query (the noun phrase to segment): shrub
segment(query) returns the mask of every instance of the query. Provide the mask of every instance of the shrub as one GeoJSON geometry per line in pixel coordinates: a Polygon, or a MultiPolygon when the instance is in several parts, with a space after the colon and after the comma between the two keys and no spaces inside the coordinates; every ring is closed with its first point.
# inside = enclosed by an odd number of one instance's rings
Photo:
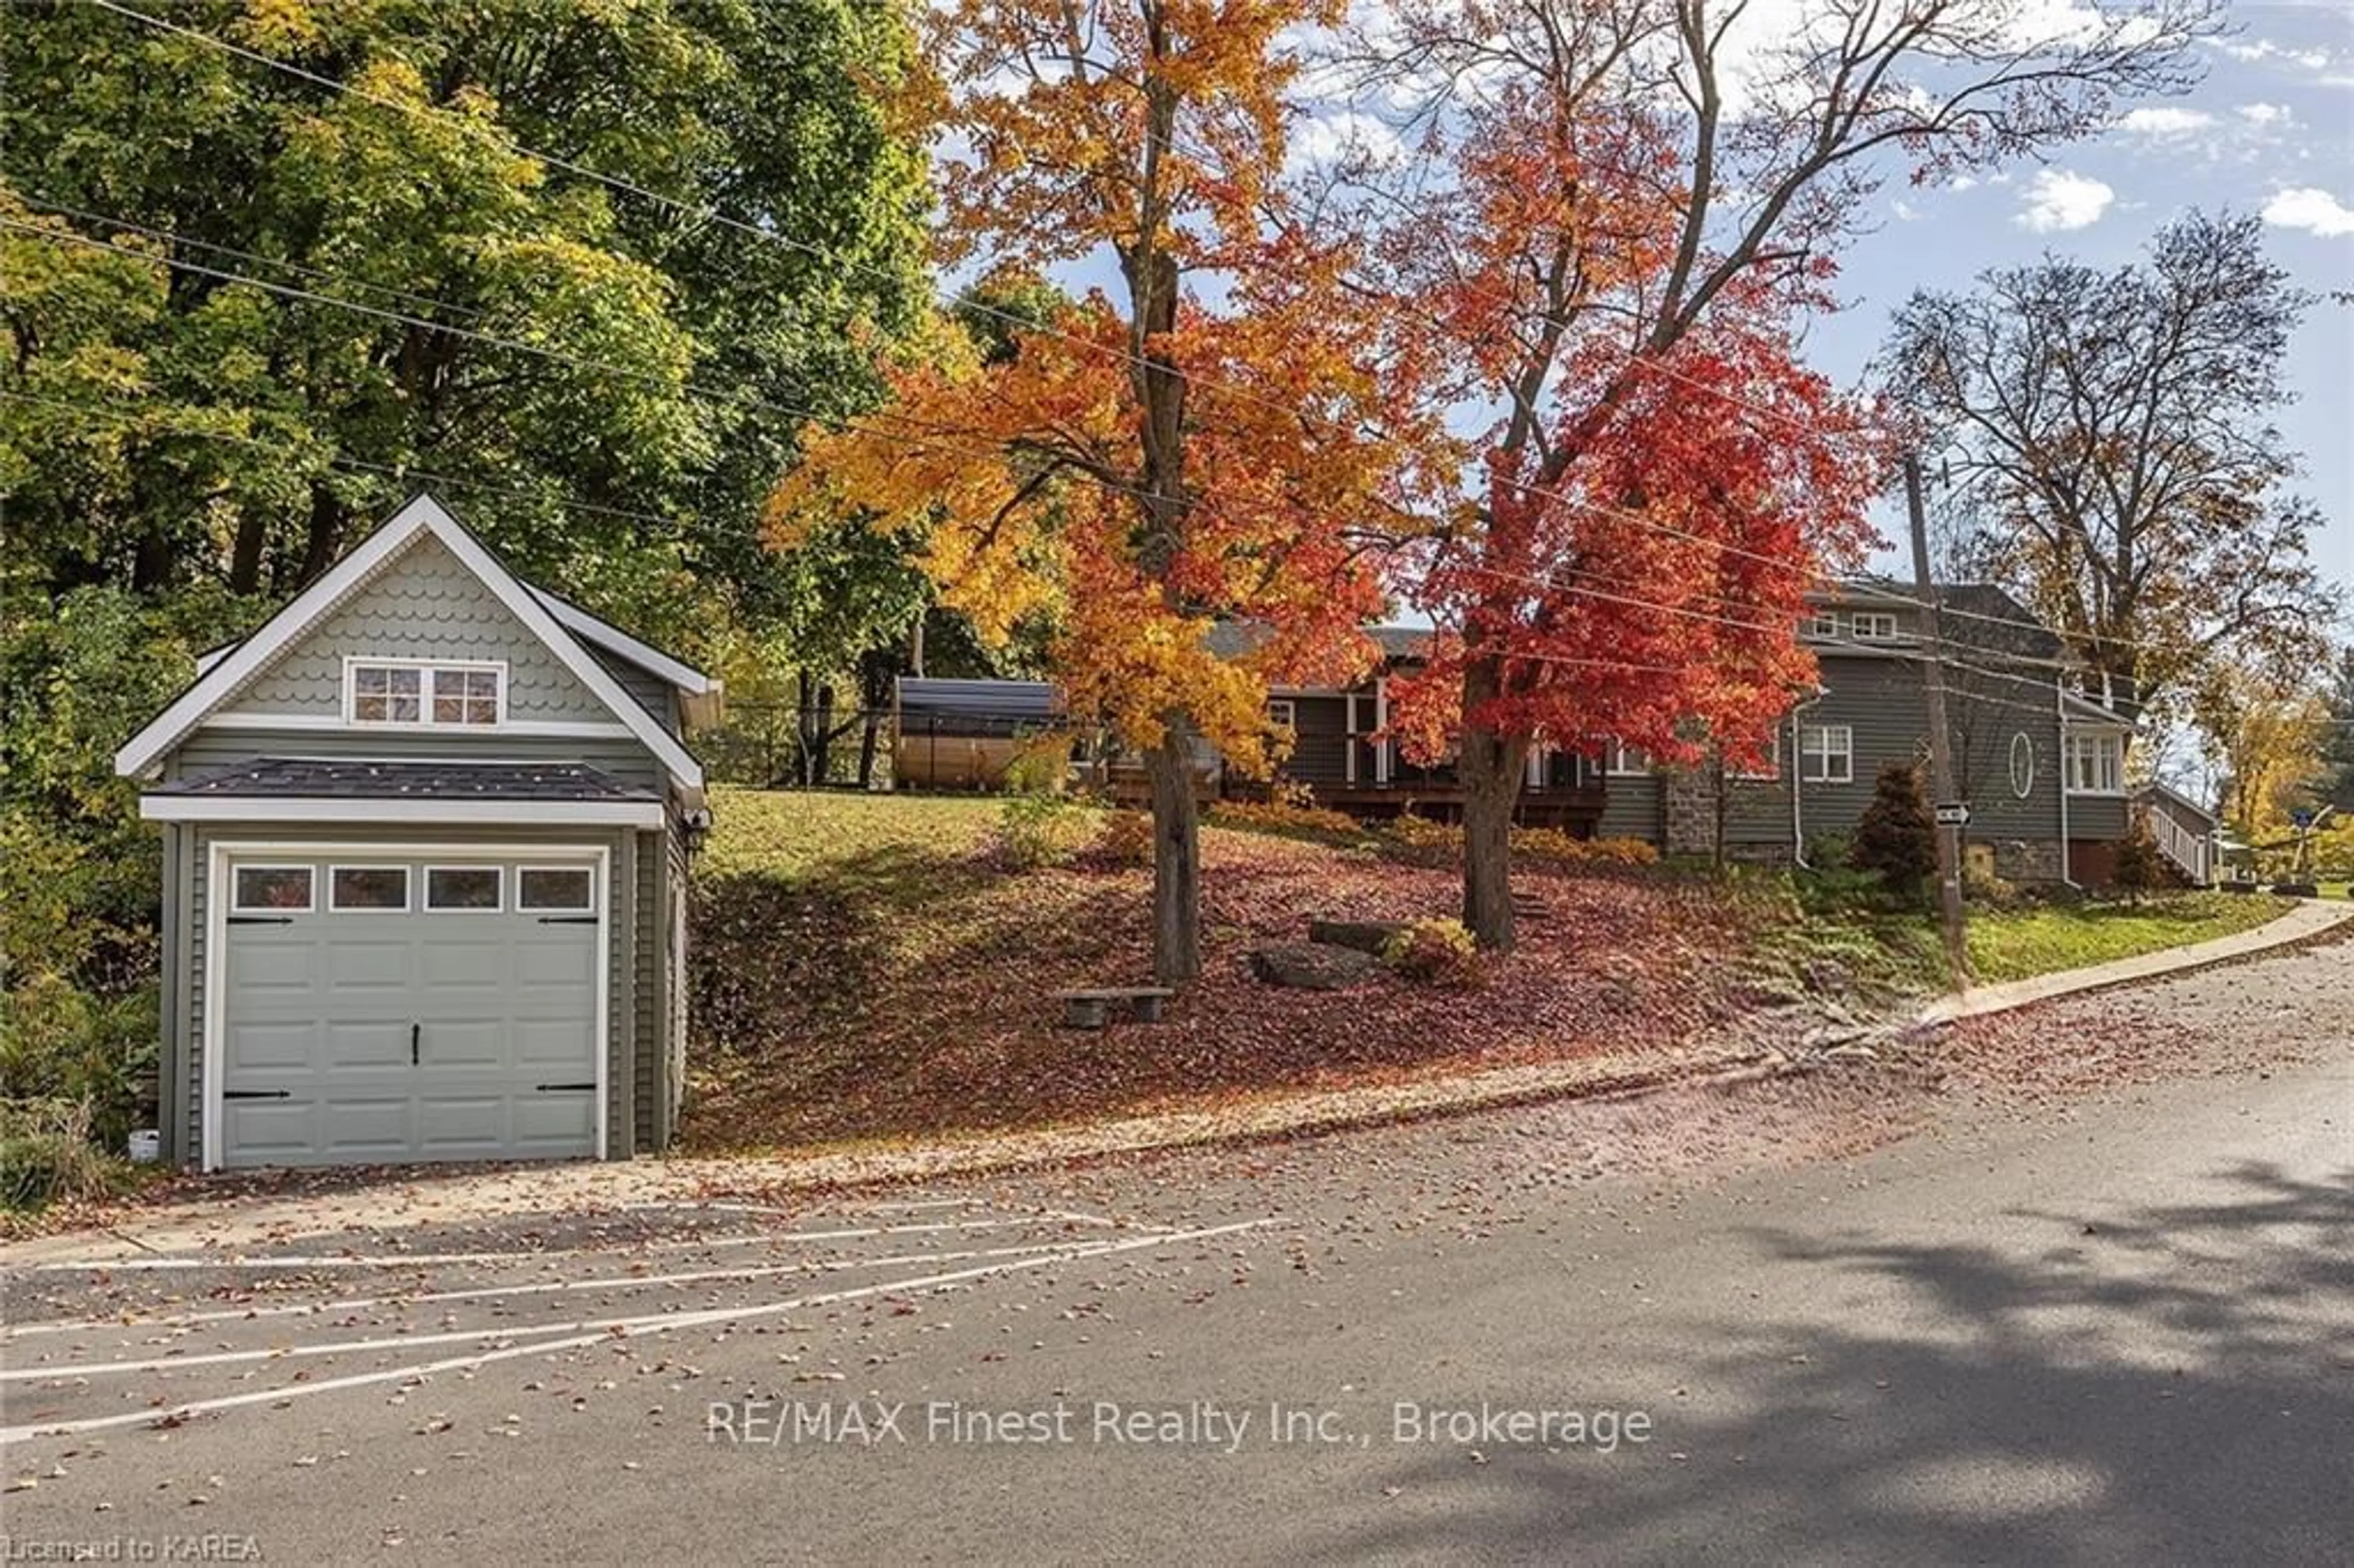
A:
{"type": "Polygon", "coordinates": [[[1937,856],[1935,821],[1924,793],[1918,768],[1909,762],[1891,761],[1880,769],[1872,800],[1859,824],[1849,863],[1856,870],[1877,873],[1883,886],[1895,897],[1917,904],[1925,887],[1935,876],[1937,856]]]}
{"type": "Polygon", "coordinates": [[[1362,823],[1343,812],[1313,805],[1311,795],[1304,804],[1294,792],[1265,801],[1220,801],[1213,807],[1209,814],[1212,824],[1225,828],[1297,836],[1360,836],[1366,831],[1362,823]]]}
{"type": "Polygon", "coordinates": [[[1578,839],[1560,830],[1549,828],[1516,828],[1512,834],[1513,853],[1533,858],[1581,865],[1641,866],[1655,864],[1659,858],[1657,847],[1644,841],[1628,839],[1578,839]]]}
{"type": "Polygon", "coordinates": [[[0,1210],[29,1213],[59,1201],[80,1201],[101,1196],[117,1188],[124,1167],[95,1147],[89,1107],[61,1098],[22,1101],[0,1101],[0,1210]]]}
{"type": "Polygon", "coordinates": [[[1462,832],[1459,825],[1435,821],[1415,815],[1410,809],[1388,823],[1388,835],[1400,843],[1416,848],[1459,848],[1462,842],[1462,832]]]}
{"type": "Polygon", "coordinates": [[[1107,811],[1095,845],[1096,855],[1110,865],[1127,868],[1149,866],[1153,863],[1155,843],[1153,821],[1149,812],[1126,810],[1107,811]]]}
{"type": "Polygon", "coordinates": [[[1420,918],[1389,938],[1383,948],[1382,959],[1394,971],[1415,983],[1464,986],[1472,983],[1478,977],[1477,951],[1473,937],[1460,922],[1453,918],[1420,918]]]}
{"type": "Polygon", "coordinates": [[[2141,895],[2164,885],[2164,866],[2146,806],[2132,810],[2124,837],[2116,843],[2111,877],[2116,889],[2126,895],[2129,904],[2138,904],[2141,895]]]}
{"type": "Polygon", "coordinates": [[[157,992],[152,983],[121,997],[93,996],[55,974],[35,974],[0,997],[0,1099],[20,1102],[56,1101],[81,1106],[96,1135],[110,1147],[120,1143],[128,1131],[143,1080],[155,1069],[157,1041],[157,992]]]}

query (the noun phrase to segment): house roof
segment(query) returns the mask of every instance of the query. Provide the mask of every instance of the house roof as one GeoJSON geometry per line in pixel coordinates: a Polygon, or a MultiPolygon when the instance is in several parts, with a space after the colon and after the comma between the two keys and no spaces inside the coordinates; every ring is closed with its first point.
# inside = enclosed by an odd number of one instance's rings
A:
{"type": "Polygon", "coordinates": [[[1978,650],[2031,659],[2059,661],[2067,658],[2067,644],[2050,626],[2000,586],[1989,583],[1957,583],[1938,586],[1936,593],[1940,609],[1955,612],[1940,620],[1940,630],[1947,641],[1978,650]]]}
{"type": "Polygon", "coordinates": [[[260,758],[200,775],[163,784],[149,792],[157,796],[398,800],[426,798],[494,800],[587,800],[660,802],[655,792],[586,765],[563,763],[476,763],[260,758]]]}
{"type": "Polygon", "coordinates": [[[2145,796],[2164,799],[2196,815],[2211,824],[2219,824],[2221,820],[2217,813],[2200,804],[2182,792],[2160,780],[2153,780],[2135,789],[2134,796],[2137,800],[2145,796]]]}
{"type": "MultiPolygon", "coordinates": [[[[437,538],[659,759],[690,799],[700,798],[704,774],[697,760],[585,647],[581,636],[610,645],[608,635],[701,683],[703,693],[716,693],[716,683],[579,610],[525,584],[428,493],[408,503],[247,639],[202,665],[197,679],[117,752],[116,772],[127,776],[143,773],[289,647],[422,537],[437,538]],[[581,623],[578,636],[567,622],[581,623]]],[[[642,662],[629,648],[615,648],[621,657],[642,662]]]]}
{"type": "MultiPolygon", "coordinates": [[[[1222,659],[1239,658],[1266,643],[1271,632],[1263,621],[1233,620],[1215,622],[1204,636],[1209,652],[1222,659]]],[[[1426,656],[1432,633],[1428,628],[1396,625],[1374,625],[1363,628],[1364,633],[1375,642],[1384,658],[1392,660],[1416,659],[1426,656]]]]}

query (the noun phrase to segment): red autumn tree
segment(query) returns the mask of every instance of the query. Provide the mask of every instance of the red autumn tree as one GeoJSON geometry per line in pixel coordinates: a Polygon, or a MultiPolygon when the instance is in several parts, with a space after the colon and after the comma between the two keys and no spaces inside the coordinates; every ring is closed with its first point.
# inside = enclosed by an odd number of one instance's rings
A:
{"type": "Polygon", "coordinates": [[[991,634],[1035,605],[1059,604],[1056,669],[1075,708],[1099,715],[1145,758],[1155,824],[1153,961],[1162,980],[1185,981],[1200,972],[1196,736],[1246,770],[1268,761],[1266,683],[1347,681],[1372,658],[1361,625],[1382,608],[1381,585],[1351,526],[1389,513],[1430,441],[1423,431],[1380,434],[1402,383],[1379,374],[1384,323],[1346,283],[1351,249],[1305,237],[1282,184],[1295,64],[1285,39],[1335,15],[1332,0],[961,0],[929,12],[927,57],[939,75],[918,111],[945,139],[943,258],[1038,270],[1102,260],[1117,266],[1119,286],[1090,292],[1041,328],[1015,331],[1010,355],[950,355],[890,371],[893,405],[856,428],[811,434],[805,461],[772,500],[772,538],[789,547],[800,520],[848,506],[907,538],[946,599],[991,634]],[[1211,624],[1245,617],[1265,632],[1248,658],[1222,662],[1204,643],[1211,624]]]}
{"type": "Polygon", "coordinates": [[[1367,175],[1388,222],[1389,285],[1460,358],[1459,398],[1492,412],[1469,514],[1422,554],[1416,596],[1444,632],[1426,677],[1405,694],[1405,728],[1426,747],[1453,740],[1465,792],[1465,920],[1486,947],[1512,945],[1508,839],[1528,747],[1614,735],[1676,758],[1703,745],[1751,760],[1812,669],[1795,638],[1803,591],[1870,537],[1861,514],[1884,464],[1864,414],[1797,363],[1794,344],[1808,314],[1830,307],[1831,257],[1892,171],[1923,182],[2043,148],[2098,128],[2117,95],[2169,90],[2190,79],[2191,46],[2218,18],[2216,0],[2155,0],[2130,12],[2023,10],[2007,0],[1811,0],[1769,8],[1732,0],[1404,0],[1349,50],[1364,114],[1383,115],[1412,155],[1367,175]]]}

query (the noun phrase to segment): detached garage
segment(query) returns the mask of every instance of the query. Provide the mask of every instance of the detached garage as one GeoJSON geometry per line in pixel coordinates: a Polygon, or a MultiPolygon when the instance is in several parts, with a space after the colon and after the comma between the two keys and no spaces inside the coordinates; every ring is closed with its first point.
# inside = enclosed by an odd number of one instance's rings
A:
{"type": "Polygon", "coordinates": [[[164,1137],[167,1158],[202,1168],[554,1158],[620,1158],[666,1146],[676,1124],[684,1070],[684,895],[689,847],[707,823],[701,773],[683,737],[717,715],[718,683],[514,576],[429,497],[413,502],[245,641],[206,657],[196,683],[122,750],[117,768],[147,781],[142,812],[164,832],[164,1137]]]}

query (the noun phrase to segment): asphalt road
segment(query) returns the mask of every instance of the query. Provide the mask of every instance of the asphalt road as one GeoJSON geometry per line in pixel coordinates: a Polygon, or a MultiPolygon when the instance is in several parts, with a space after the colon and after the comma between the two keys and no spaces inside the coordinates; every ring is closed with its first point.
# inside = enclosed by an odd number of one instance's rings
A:
{"type": "Polygon", "coordinates": [[[653,1208],[303,1238],[250,1255],[11,1267],[1,1410],[8,1553],[55,1560],[77,1542],[106,1560],[620,1562],[1236,1560],[2243,1563],[2354,1561],[2354,944],[2043,1012],[2010,1031],[2051,1062],[2112,1064],[2162,1034],[2164,1060],[2000,1104],[1882,1082],[1884,1073],[1617,1107],[1547,1107],[1245,1153],[1193,1154],[1058,1176],[815,1205],[653,1208]]]}

